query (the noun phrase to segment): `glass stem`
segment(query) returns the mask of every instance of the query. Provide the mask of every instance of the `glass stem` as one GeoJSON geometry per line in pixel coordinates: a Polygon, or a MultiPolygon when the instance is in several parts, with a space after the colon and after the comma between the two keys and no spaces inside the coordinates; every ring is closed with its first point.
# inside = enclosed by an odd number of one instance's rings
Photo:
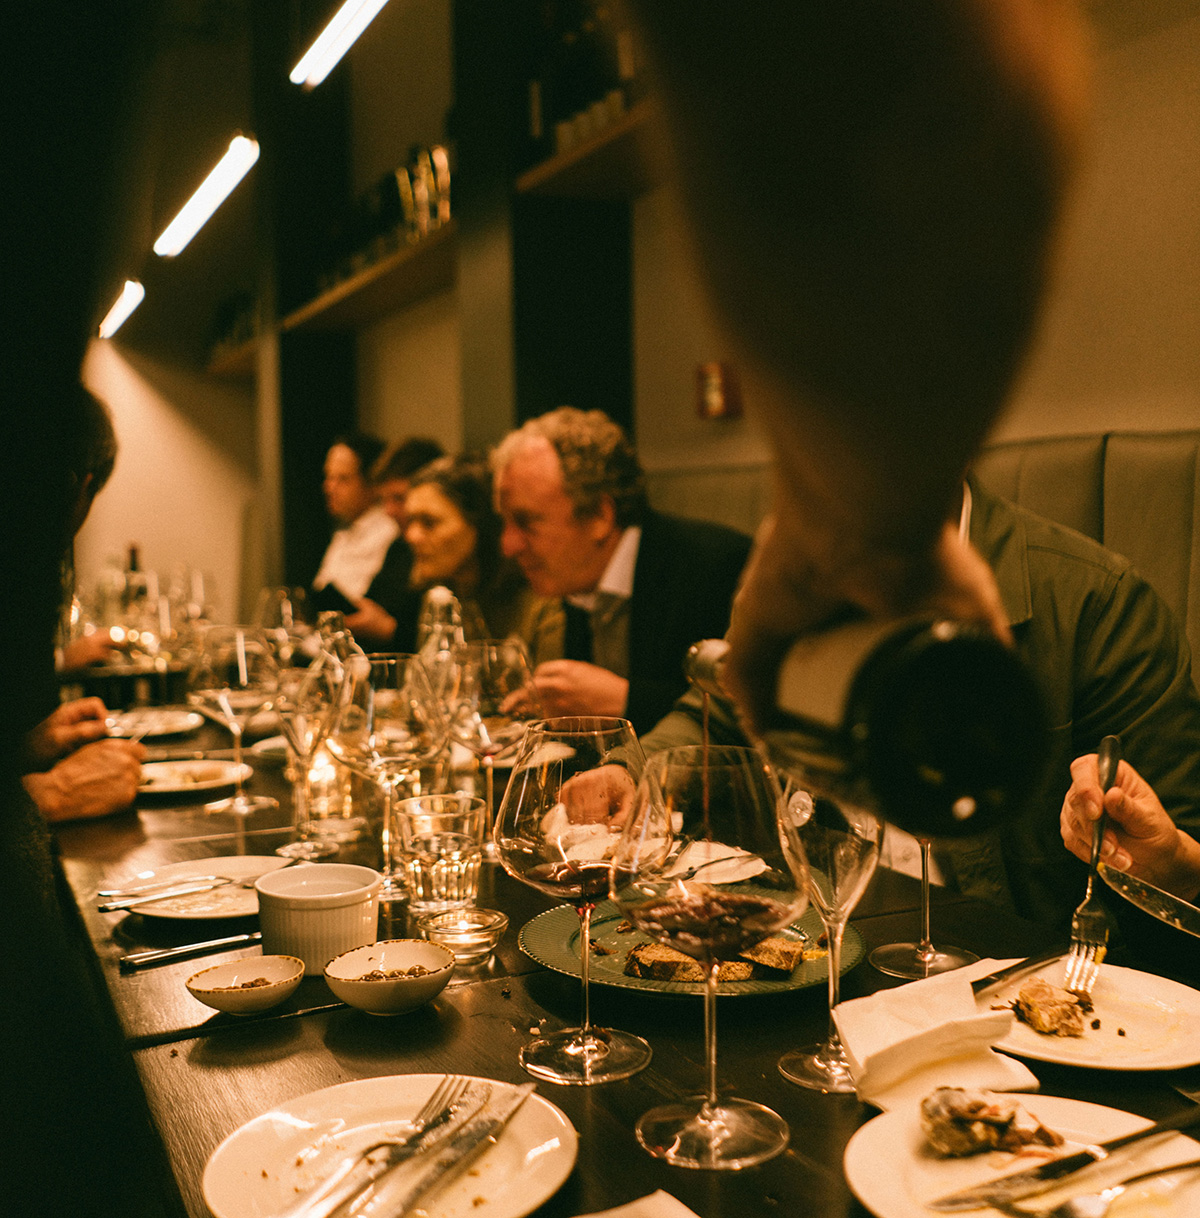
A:
{"type": "Polygon", "coordinates": [[[590,1002],[589,989],[590,967],[590,927],[593,905],[589,901],[579,907],[581,952],[580,974],[581,978],[581,1031],[586,1034],[590,1031],[590,1002]]]}
{"type": "Polygon", "coordinates": [[[381,872],[385,879],[392,879],[392,821],[396,779],[396,775],[386,774],[379,784],[383,800],[380,836],[381,850],[381,872]]]}
{"type": "Polygon", "coordinates": [[[243,725],[235,719],[229,722],[233,745],[235,772],[235,793],[234,798],[235,802],[240,801],[244,796],[243,786],[242,767],[243,749],[242,745],[243,735],[243,725]]]}
{"type": "Polygon", "coordinates": [[[834,918],[824,923],[827,940],[829,977],[828,981],[829,1001],[829,1025],[828,1042],[830,1047],[841,1044],[834,1018],[834,1011],[840,1000],[840,964],[845,924],[845,918],[834,918]]]}
{"type": "Polygon", "coordinates": [[[931,890],[930,877],[931,839],[923,838],[919,840],[921,855],[921,937],[918,946],[918,954],[926,959],[932,952],[931,931],[931,890]]]}
{"type": "Polygon", "coordinates": [[[713,960],[708,963],[704,996],[704,1026],[706,1061],[706,1095],[701,1111],[701,1117],[709,1118],[718,1104],[717,1082],[716,1003],[720,960],[713,960]]]}
{"type": "Polygon", "coordinates": [[[301,768],[299,780],[294,785],[294,824],[298,840],[306,840],[310,835],[311,828],[310,821],[311,792],[310,761],[305,761],[297,755],[296,762],[301,768]]]}

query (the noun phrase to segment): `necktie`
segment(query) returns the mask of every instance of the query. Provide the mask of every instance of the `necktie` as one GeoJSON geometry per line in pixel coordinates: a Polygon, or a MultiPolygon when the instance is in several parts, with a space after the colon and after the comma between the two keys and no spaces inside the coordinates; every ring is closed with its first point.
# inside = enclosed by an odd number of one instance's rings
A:
{"type": "Polygon", "coordinates": [[[566,620],[565,645],[565,658],[592,663],[593,659],[592,632],[589,611],[564,601],[566,620]]]}

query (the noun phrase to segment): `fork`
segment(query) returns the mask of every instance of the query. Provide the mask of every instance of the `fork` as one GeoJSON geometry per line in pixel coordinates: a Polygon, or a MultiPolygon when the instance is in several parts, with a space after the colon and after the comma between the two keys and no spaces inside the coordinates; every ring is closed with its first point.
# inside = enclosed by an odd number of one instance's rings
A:
{"type": "Polygon", "coordinates": [[[1094,1218],[1104,1218],[1112,1204],[1133,1184],[1160,1176],[1200,1167],[1200,1159],[1194,1159],[1167,1166],[1147,1170],[1125,1178],[1117,1183],[1095,1192],[1076,1195],[1048,1209],[1032,1211],[1014,1203],[992,1202],[993,1206],[1014,1218],[1094,1218]]]}
{"type": "Polygon", "coordinates": [[[281,1213],[277,1218],[327,1218],[344,1202],[359,1192],[364,1186],[361,1180],[353,1179],[346,1185],[359,1166],[368,1161],[375,1152],[388,1147],[412,1147],[414,1151],[425,1135],[451,1118],[470,1085],[470,1079],[461,1076],[446,1074],[411,1121],[411,1131],[400,1137],[380,1140],[343,1159],[325,1179],[281,1213]]]}
{"type": "MultiPolygon", "coordinates": [[[[1084,998],[1090,997],[1105,953],[1109,932],[1109,917],[1103,901],[1096,889],[1097,871],[1102,841],[1107,818],[1102,811],[1093,828],[1090,863],[1085,898],[1073,913],[1070,949],[1066,959],[1064,988],[1084,998]]],[[[1107,792],[1114,784],[1120,759],[1120,739],[1110,735],[1103,739],[1098,749],[1097,771],[1102,791],[1107,792]]]]}

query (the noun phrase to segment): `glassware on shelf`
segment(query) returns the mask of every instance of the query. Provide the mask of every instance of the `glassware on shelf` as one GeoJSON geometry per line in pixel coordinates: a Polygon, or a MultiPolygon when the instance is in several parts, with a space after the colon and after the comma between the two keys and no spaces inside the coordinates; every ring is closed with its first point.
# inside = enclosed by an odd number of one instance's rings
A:
{"type": "Polygon", "coordinates": [[[788,1125],[775,1112],[759,1104],[720,1093],[717,1086],[716,1003],[720,965],[798,920],[808,904],[807,864],[796,828],[783,813],[783,797],[773,769],[756,749],[742,747],[692,746],[655,753],[648,759],[613,860],[612,896],[636,929],[700,962],[705,972],[704,1013],[707,1074],[705,1094],[658,1107],[644,1114],[636,1124],[637,1139],[650,1154],[683,1167],[736,1170],[767,1160],[781,1152],[789,1141],[788,1125]]]}
{"type": "Polygon", "coordinates": [[[539,891],[574,905],[579,915],[582,1015],[580,1026],[537,1038],[521,1049],[521,1065],[536,1077],[560,1084],[591,1085],[628,1077],[650,1063],[651,1051],[647,1042],[629,1033],[591,1026],[589,1004],[590,922],[593,906],[609,892],[611,861],[645,761],[633,730],[627,720],[591,717],[544,719],[525,733],[493,832],[500,862],[509,874],[539,891]]]}
{"type": "Polygon", "coordinates": [[[787,798],[785,815],[803,844],[809,868],[809,895],[825,929],[828,946],[830,1023],[826,1041],[786,1053],[777,1064],[784,1077],[796,1084],[827,1093],[849,1093],[855,1090],[848,1060],[832,1016],[840,998],[841,950],[847,921],[873,876],[879,857],[883,828],[879,818],[862,808],[795,790],[787,798]]]}
{"type": "Polygon", "coordinates": [[[230,798],[205,805],[208,811],[248,816],[259,810],[278,806],[278,801],[264,796],[249,796],[244,792],[242,743],[245,729],[252,718],[271,707],[278,685],[278,669],[268,642],[256,628],[244,625],[203,627],[188,675],[188,703],[213,721],[229,730],[233,739],[236,774],[235,794],[230,798]]]}
{"type": "Polygon", "coordinates": [[[421,794],[420,768],[432,761],[445,746],[447,727],[441,708],[431,689],[425,670],[417,656],[403,653],[347,654],[341,691],[327,739],[329,750],[338,761],[378,784],[383,800],[380,837],[384,882],[380,900],[400,900],[406,892],[402,874],[397,870],[395,857],[396,829],[393,821],[397,790],[405,782],[413,795],[421,794]]]}

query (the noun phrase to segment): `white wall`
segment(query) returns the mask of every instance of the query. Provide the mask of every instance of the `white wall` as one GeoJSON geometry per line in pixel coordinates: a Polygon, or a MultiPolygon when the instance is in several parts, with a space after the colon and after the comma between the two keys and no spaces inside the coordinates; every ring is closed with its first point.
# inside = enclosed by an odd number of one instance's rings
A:
{"type": "Polygon", "coordinates": [[[211,576],[218,620],[233,621],[250,609],[262,581],[253,515],[255,503],[254,402],[248,389],[157,365],[108,341],[95,340],[89,347],[83,370],[84,382],[111,410],[120,447],[114,476],[96,501],[76,541],[77,582],[82,592],[91,589],[108,559],[122,563],[131,541],[140,544],[142,566],[166,578],[180,564],[198,568],[211,576]]]}

